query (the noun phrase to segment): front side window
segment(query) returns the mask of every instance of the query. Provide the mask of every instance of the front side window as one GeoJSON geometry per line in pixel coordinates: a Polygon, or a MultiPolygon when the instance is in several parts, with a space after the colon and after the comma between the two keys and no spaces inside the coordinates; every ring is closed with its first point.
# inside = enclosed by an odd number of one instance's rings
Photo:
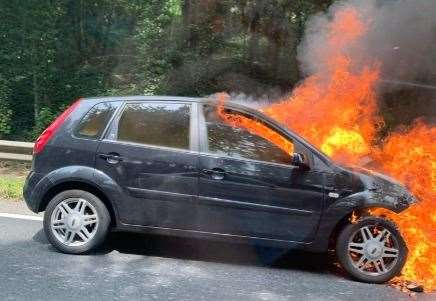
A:
{"type": "MultiPolygon", "coordinates": [[[[285,151],[283,146],[277,143],[271,142],[278,139],[265,139],[270,136],[278,137],[279,134],[265,125],[260,126],[260,121],[252,119],[257,125],[252,129],[248,128],[247,120],[249,122],[246,116],[245,124],[238,124],[235,120],[231,121],[231,119],[226,120],[215,106],[204,106],[203,110],[207,132],[207,147],[206,152],[223,156],[227,156],[237,158],[242,158],[275,163],[288,164],[292,163],[290,154],[285,151]],[[260,132],[262,129],[264,132],[260,132]]],[[[239,112],[227,112],[230,114],[239,114],[239,112]]],[[[286,142],[292,144],[291,140],[286,142]]],[[[284,139],[280,134],[280,138],[284,139]]]]}
{"type": "Polygon", "coordinates": [[[120,118],[118,127],[117,140],[121,141],[182,149],[189,149],[190,133],[190,104],[162,103],[134,103],[132,104],[127,104],[120,118]]]}
{"type": "Polygon", "coordinates": [[[120,102],[104,102],[96,105],[83,117],[78,126],[75,132],[76,136],[84,138],[97,139],[101,136],[109,120],[117,108],[120,104],[120,102]]]}

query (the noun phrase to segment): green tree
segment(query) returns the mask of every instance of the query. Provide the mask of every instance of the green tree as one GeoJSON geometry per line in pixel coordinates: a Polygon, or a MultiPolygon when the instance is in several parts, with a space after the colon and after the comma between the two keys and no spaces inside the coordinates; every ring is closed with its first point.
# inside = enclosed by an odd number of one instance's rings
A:
{"type": "Polygon", "coordinates": [[[12,111],[13,110],[9,109],[8,102],[8,98],[10,94],[10,91],[4,78],[0,75],[0,138],[4,138],[2,137],[10,133],[11,129],[11,121],[12,111]]]}
{"type": "Polygon", "coordinates": [[[252,95],[272,97],[285,93],[300,79],[296,59],[296,48],[301,38],[305,22],[310,14],[326,8],[332,0],[213,0],[205,1],[183,0],[40,0],[14,1],[0,0],[0,69],[4,80],[0,99],[1,133],[3,138],[33,140],[52,119],[67,105],[79,97],[106,95],[148,94],[207,95],[221,91],[240,92],[252,95]]]}

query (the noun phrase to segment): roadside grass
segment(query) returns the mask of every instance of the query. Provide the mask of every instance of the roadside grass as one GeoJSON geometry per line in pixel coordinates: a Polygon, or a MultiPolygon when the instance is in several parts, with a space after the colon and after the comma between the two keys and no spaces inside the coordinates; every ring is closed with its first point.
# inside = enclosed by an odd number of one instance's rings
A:
{"type": "Polygon", "coordinates": [[[0,199],[5,199],[20,200],[22,197],[22,190],[24,183],[24,179],[19,177],[0,176],[0,199]]]}
{"type": "Polygon", "coordinates": [[[14,200],[18,201],[22,199],[22,189],[24,184],[25,178],[28,173],[30,169],[30,164],[28,163],[9,162],[5,161],[0,161],[0,199],[14,200]]]}

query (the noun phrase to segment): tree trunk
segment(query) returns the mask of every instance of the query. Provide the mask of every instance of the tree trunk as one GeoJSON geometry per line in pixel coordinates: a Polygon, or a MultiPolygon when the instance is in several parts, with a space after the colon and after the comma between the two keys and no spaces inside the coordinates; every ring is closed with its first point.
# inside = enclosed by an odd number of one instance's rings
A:
{"type": "Polygon", "coordinates": [[[80,24],[80,49],[78,50],[86,49],[85,40],[84,21],[85,23],[84,5],[84,4],[83,0],[80,0],[80,24]]]}
{"type": "Polygon", "coordinates": [[[37,63],[36,61],[35,54],[37,50],[36,49],[35,41],[32,41],[32,48],[30,56],[31,56],[32,72],[32,82],[33,90],[32,88],[33,94],[33,102],[34,120],[34,124],[37,125],[40,107],[39,91],[39,87],[36,68],[37,63]]]}
{"type": "Polygon", "coordinates": [[[33,93],[34,99],[33,103],[34,115],[34,123],[36,126],[38,119],[40,107],[39,91],[37,76],[34,70],[33,72],[33,93]]]}
{"type": "Polygon", "coordinates": [[[198,38],[196,34],[192,31],[191,25],[195,23],[196,21],[196,10],[197,8],[195,3],[191,0],[185,0],[182,7],[183,23],[183,29],[185,33],[185,39],[186,47],[189,48],[195,48],[197,44],[197,40],[198,38]]]}
{"type": "Polygon", "coordinates": [[[252,22],[254,23],[250,24],[249,33],[248,50],[247,48],[248,54],[248,62],[251,63],[255,62],[257,58],[258,51],[259,45],[259,34],[257,31],[257,25],[254,21],[252,22]]]}

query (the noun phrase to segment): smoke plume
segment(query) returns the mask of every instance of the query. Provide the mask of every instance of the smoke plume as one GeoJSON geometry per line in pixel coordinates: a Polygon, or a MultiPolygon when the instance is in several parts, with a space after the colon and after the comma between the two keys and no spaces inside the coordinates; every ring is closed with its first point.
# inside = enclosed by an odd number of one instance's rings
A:
{"type": "Polygon", "coordinates": [[[298,56],[301,65],[301,69],[307,76],[315,73],[322,74],[323,69],[327,68],[329,52],[333,50],[326,46],[326,42],[329,38],[333,16],[345,7],[355,7],[367,25],[360,39],[351,44],[341,44],[340,38],[336,47],[341,47],[345,53],[349,56],[354,68],[359,71],[366,66],[380,63],[381,78],[389,80],[393,80],[397,82],[417,82],[436,85],[436,1],[430,0],[386,0],[382,1],[372,0],[349,0],[336,3],[330,7],[327,13],[319,14],[311,18],[307,25],[304,39],[299,47],[298,56]]]}

